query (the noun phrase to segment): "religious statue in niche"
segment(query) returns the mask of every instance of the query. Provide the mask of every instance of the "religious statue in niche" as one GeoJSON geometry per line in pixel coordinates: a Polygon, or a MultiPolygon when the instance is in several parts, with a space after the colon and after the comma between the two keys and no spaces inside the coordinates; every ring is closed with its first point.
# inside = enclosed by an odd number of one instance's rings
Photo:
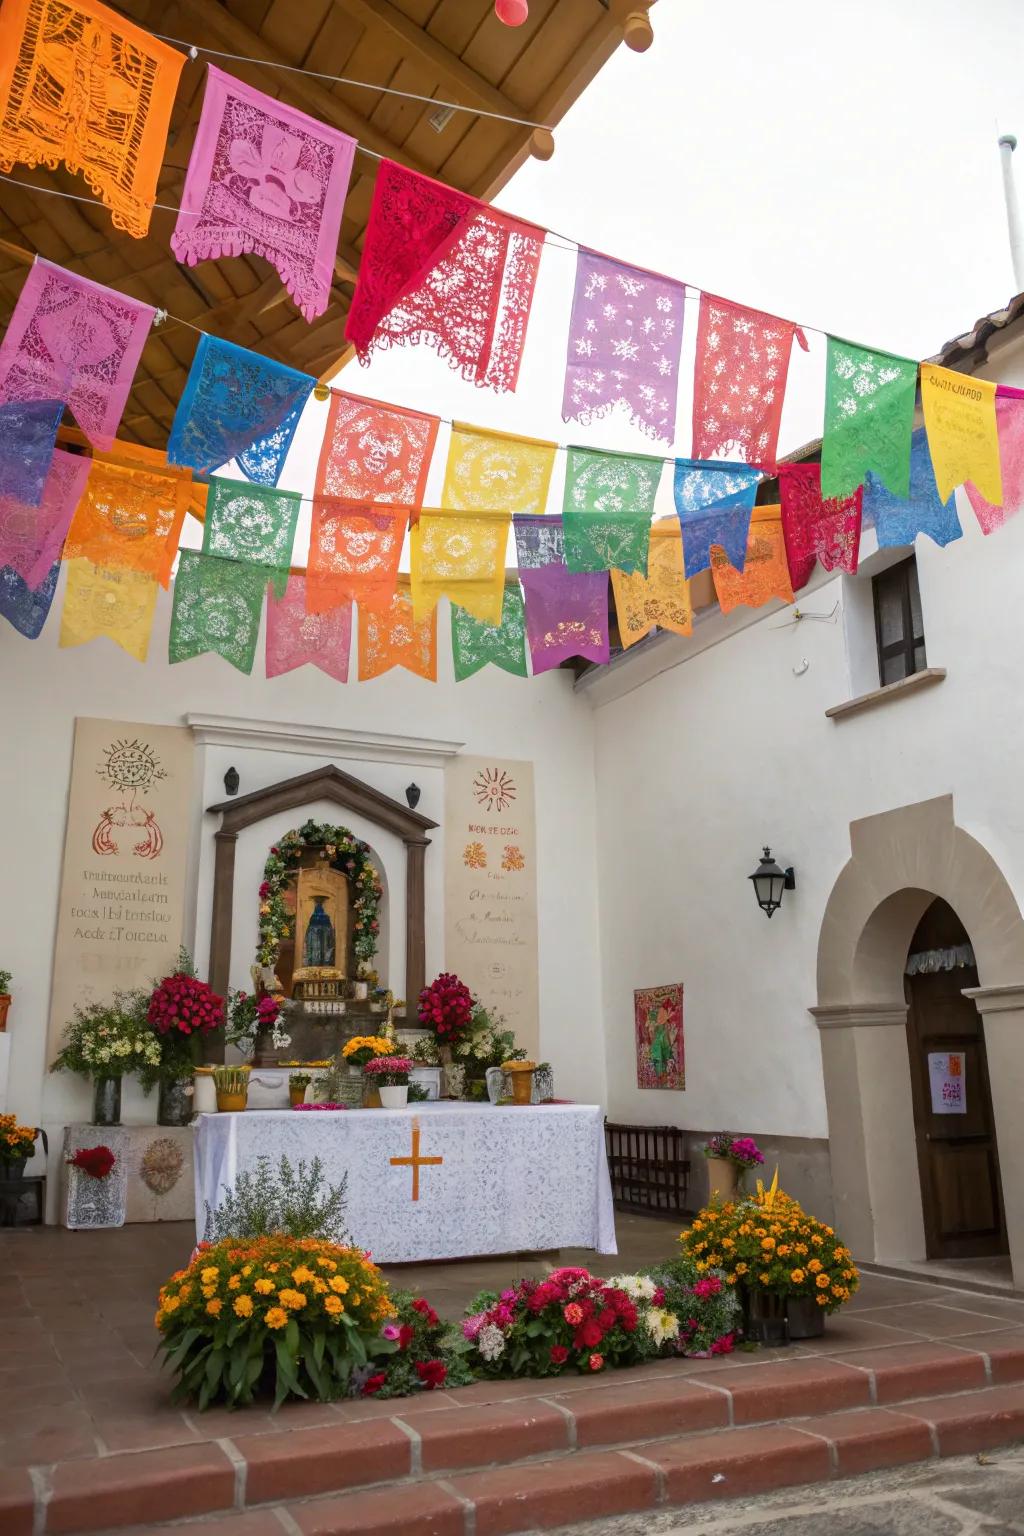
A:
{"type": "Polygon", "coordinates": [[[121,799],[104,811],[94,831],[91,847],[99,855],[117,855],[120,851],[119,833],[123,831],[130,837],[139,836],[133,847],[134,855],[145,858],[156,858],[163,848],[163,836],[155,814],[136,796],[167,776],[153,750],[137,738],[130,741],[123,739],[112,742],[105,750],[98,774],[121,793],[121,799]]]}
{"type": "Polygon", "coordinates": [[[637,1067],[638,1088],[685,1090],[685,1068],[683,1026],[683,983],[639,990],[634,991],[634,1014],[637,1067]]]}
{"type": "MultiPolygon", "coordinates": [[[[350,1034],[381,1032],[378,1024],[363,1016],[382,1007],[368,995],[380,929],[382,885],[369,847],[345,827],[308,822],[286,833],[270,848],[259,893],[258,990],[277,994],[285,1016],[283,1026],[292,1043],[290,1055],[296,1059],[322,1060],[335,1054],[350,1034]]],[[[258,1045],[257,1064],[268,1065],[263,1049],[258,1045]]]]}

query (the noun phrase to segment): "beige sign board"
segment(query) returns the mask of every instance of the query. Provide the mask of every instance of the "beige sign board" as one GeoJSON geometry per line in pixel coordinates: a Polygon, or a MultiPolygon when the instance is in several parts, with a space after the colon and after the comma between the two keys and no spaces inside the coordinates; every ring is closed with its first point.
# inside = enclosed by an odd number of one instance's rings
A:
{"type": "Polygon", "coordinates": [[[533,766],[530,762],[458,755],[445,768],[446,968],[455,972],[484,1003],[502,1015],[529,1056],[536,1059],[539,1049],[539,1011],[536,859],[533,766]]]}
{"type": "Polygon", "coordinates": [[[48,1045],[52,1058],[76,1003],[108,1000],[116,990],[145,986],[171,972],[184,932],[186,866],[193,781],[193,737],[189,729],[78,717],[76,725],[56,941],[48,1045]]]}

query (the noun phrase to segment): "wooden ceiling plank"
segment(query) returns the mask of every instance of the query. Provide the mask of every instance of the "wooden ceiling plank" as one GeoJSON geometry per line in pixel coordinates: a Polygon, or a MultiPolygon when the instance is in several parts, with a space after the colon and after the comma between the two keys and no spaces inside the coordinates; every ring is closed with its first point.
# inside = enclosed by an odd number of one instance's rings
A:
{"type": "Polygon", "coordinates": [[[270,94],[290,99],[304,110],[354,136],[366,147],[427,175],[426,169],[374,128],[361,116],[319,83],[308,76],[260,67],[274,62],[274,54],[255,33],[220,6],[205,0],[177,0],[179,8],[193,18],[206,37],[213,36],[227,48],[259,61],[244,67],[261,89],[270,94]]]}
{"type": "Polygon", "coordinates": [[[454,94],[462,103],[502,114],[522,115],[522,108],[424,29],[418,26],[389,0],[338,0],[345,10],[368,26],[383,26],[393,33],[407,49],[429,63],[441,80],[453,89],[442,94],[454,94]]]}

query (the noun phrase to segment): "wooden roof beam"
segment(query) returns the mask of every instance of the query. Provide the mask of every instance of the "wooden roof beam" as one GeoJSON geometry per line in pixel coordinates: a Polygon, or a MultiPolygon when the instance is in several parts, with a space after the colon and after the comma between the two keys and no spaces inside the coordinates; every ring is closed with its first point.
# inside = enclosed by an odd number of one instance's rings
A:
{"type": "MultiPolygon", "coordinates": [[[[305,111],[355,137],[367,148],[427,176],[432,174],[423,163],[394,143],[342,100],[311,77],[285,70],[265,69],[260,65],[281,62],[257,34],[220,5],[206,0],[175,0],[179,10],[196,22],[198,40],[215,38],[227,49],[261,62],[248,64],[238,69],[253,75],[259,88],[270,95],[288,98],[305,111]]],[[[195,44],[202,50],[202,40],[195,44]]]]}
{"type": "Polygon", "coordinates": [[[388,0],[340,0],[341,8],[366,25],[386,28],[407,48],[431,65],[443,81],[448,81],[465,105],[478,107],[505,116],[522,117],[523,109],[407,16],[388,0]]]}

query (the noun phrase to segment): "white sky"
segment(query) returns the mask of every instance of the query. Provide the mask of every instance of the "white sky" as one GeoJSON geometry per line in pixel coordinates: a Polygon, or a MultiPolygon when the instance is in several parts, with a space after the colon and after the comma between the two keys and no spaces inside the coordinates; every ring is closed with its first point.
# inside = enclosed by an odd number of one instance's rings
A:
{"type": "MultiPolygon", "coordinates": [[[[1000,131],[1020,134],[1017,171],[1024,194],[1024,0],[760,0],[659,0],[652,13],[656,42],[643,56],[620,48],[558,128],[552,161],[528,161],[497,199],[500,206],[612,254],[789,318],[920,359],[1008,299],[1014,290],[996,140],[1000,131]]],[[[637,451],[689,454],[692,367],[698,305],[687,303],[676,443],[662,451],[618,413],[588,428],[561,422],[560,407],[575,254],[549,245],[544,251],[519,386],[512,396],[476,389],[425,346],[378,355],[368,370],[352,363],[335,380],[342,388],[439,414],[529,435],[637,451]]],[[[821,432],[824,338],[810,334],[811,354],[794,349],[779,451],[787,452],[821,432]]],[[[326,409],[311,402],[281,483],[310,494],[326,409]]],[[[448,441],[442,426],[426,505],[437,504],[448,441]]],[[[558,455],[549,511],[560,506],[564,455],[558,455]]],[[[672,510],[666,475],[657,510],[672,510]]]]}

